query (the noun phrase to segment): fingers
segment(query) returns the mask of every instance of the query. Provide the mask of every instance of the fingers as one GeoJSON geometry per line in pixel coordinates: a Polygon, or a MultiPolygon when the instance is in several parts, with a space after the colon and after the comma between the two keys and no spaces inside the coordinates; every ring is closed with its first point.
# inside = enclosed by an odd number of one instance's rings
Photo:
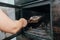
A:
{"type": "Polygon", "coordinates": [[[27,25],[27,20],[23,18],[20,19],[22,22],[23,27],[26,27],[27,25]]]}

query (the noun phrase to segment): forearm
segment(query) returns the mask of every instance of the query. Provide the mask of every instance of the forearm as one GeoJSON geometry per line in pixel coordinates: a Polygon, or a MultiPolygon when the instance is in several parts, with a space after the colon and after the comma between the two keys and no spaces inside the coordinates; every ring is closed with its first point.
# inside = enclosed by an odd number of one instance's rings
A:
{"type": "Polygon", "coordinates": [[[3,32],[14,33],[18,31],[18,30],[22,28],[22,24],[23,24],[20,20],[19,24],[18,21],[14,21],[9,18],[5,13],[0,10],[0,30],[5,31],[3,32]]]}

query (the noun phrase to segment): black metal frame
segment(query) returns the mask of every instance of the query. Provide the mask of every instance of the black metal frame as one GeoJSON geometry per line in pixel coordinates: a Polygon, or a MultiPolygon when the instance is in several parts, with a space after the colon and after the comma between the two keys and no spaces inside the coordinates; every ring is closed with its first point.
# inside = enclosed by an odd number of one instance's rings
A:
{"type": "MultiPolygon", "coordinates": [[[[41,4],[42,2],[41,3],[39,2],[35,3],[31,3],[25,4],[21,6],[14,5],[5,3],[0,2],[0,6],[8,7],[21,9],[25,7],[26,9],[26,5],[27,6],[31,5],[32,7],[32,4],[34,5],[38,3],[41,4]]],[[[11,36],[4,39],[2,40],[9,40],[21,34],[24,30],[22,28],[22,31],[17,33],[18,34],[15,34],[11,36]]],[[[50,4],[49,0],[47,4],[50,4]]],[[[44,5],[46,5],[45,3],[44,5]]],[[[43,2],[43,3],[44,3],[45,2],[43,2]]],[[[43,5],[44,4],[42,4],[42,5],[43,5]]],[[[38,6],[38,5],[37,4],[37,6],[38,6]]]]}
{"type": "Polygon", "coordinates": [[[46,1],[40,2],[41,1],[37,1],[33,2],[21,5],[15,5],[6,3],[0,2],[0,6],[9,7],[14,8],[18,8],[23,9],[21,8],[26,8],[26,6],[39,6],[38,4],[40,4],[42,6],[48,4],[50,4],[50,1],[46,1]],[[33,4],[34,5],[32,5],[32,4],[33,4]]]}

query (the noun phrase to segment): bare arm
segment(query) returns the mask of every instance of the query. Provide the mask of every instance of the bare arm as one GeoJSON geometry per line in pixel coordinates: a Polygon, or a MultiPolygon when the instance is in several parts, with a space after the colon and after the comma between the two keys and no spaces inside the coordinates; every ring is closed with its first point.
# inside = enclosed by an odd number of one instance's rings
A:
{"type": "Polygon", "coordinates": [[[16,21],[11,20],[0,8],[0,30],[8,33],[13,33],[14,34],[20,29],[26,26],[27,24],[27,23],[26,19],[22,18],[20,20],[16,21]]]}

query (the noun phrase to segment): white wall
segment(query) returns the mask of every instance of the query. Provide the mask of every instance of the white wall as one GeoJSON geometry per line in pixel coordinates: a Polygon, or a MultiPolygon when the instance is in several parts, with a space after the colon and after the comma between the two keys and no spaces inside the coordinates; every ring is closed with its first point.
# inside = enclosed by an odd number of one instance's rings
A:
{"type": "Polygon", "coordinates": [[[0,2],[9,3],[10,4],[14,4],[14,0],[0,0],[0,2]]]}

